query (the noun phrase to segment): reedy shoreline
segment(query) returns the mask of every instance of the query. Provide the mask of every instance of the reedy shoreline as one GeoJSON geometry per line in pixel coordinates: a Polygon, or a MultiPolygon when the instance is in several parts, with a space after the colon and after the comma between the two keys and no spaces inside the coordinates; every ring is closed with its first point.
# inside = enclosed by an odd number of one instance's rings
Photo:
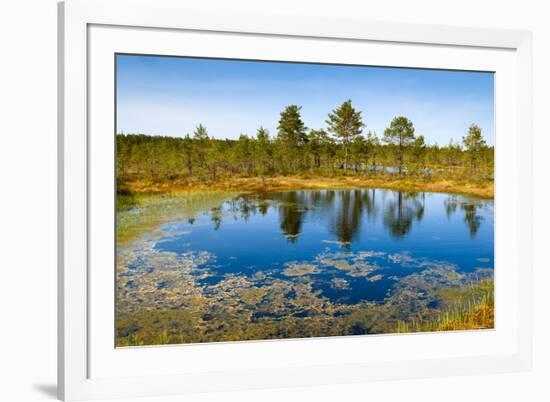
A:
{"type": "Polygon", "coordinates": [[[118,191],[122,193],[134,194],[147,193],[174,193],[196,191],[264,192],[280,191],[298,189],[370,188],[380,188],[411,192],[442,192],[469,195],[487,199],[494,199],[494,182],[490,180],[477,180],[466,178],[440,177],[425,177],[385,175],[361,176],[326,176],[303,174],[299,175],[260,177],[244,177],[226,178],[211,182],[178,180],[167,181],[137,180],[119,184],[118,191]]]}

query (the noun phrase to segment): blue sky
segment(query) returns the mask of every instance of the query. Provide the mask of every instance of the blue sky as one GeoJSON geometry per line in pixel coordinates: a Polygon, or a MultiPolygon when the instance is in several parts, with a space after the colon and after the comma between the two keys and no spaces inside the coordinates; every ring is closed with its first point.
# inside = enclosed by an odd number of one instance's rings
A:
{"type": "Polygon", "coordinates": [[[317,129],[326,127],[326,114],[350,98],[355,108],[361,111],[366,126],[365,131],[372,130],[381,136],[393,117],[403,114],[412,120],[417,134],[424,135],[428,143],[447,144],[451,138],[459,142],[471,123],[479,124],[489,145],[494,144],[494,81],[492,73],[352,66],[224,60],[151,56],[117,55],[117,132],[180,136],[191,133],[199,123],[205,125],[210,135],[219,138],[237,138],[242,133],[253,136],[261,125],[275,135],[279,114],[287,104],[302,105],[302,117],[306,127],[317,129]]]}

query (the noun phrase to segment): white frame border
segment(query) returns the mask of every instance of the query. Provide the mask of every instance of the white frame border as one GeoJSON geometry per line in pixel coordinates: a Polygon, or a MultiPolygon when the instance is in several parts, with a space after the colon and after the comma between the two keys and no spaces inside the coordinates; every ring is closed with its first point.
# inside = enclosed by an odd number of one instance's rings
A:
{"type": "Polygon", "coordinates": [[[58,259],[59,263],[58,350],[58,396],[65,400],[168,395],[182,393],[357,382],[361,381],[491,373],[530,370],[532,363],[532,308],[531,304],[532,266],[532,38],[531,32],[346,20],[331,20],[301,17],[216,13],[185,9],[178,0],[68,0],[59,4],[58,134],[58,259]],[[88,181],[87,162],[88,143],[87,134],[87,30],[91,24],[178,29],[307,37],[498,48],[515,49],[517,60],[517,133],[521,133],[523,141],[517,141],[518,235],[517,252],[523,268],[518,278],[518,350],[517,354],[359,364],[353,364],[309,367],[307,379],[300,375],[304,368],[247,370],[147,377],[125,377],[102,379],[88,379],[88,314],[87,185],[88,181]]]}
{"type": "Polygon", "coordinates": [[[451,357],[515,353],[517,346],[517,290],[516,219],[510,217],[516,209],[516,103],[516,53],[508,49],[480,48],[347,40],[334,40],[249,34],[227,34],[212,32],[90,25],[88,29],[88,171],[88,205],[89,225],[88,298],[90,306],[88,324],[88,377],[96,378],[167,375],[197,372],[338,364],[346,364],[419,359],[443,359],[451,357]],[[497,270],[495,274],[495,330],[453,331],[444,333],[392,334],[256,341],[222,342],[146,348],[139,347],[113,348],[115,311],[115,280],[113,276],[114,244],[113,220],[116,214],[113,200],[115,152],[112,135],[115,124],[115,66],[112,59],[120,52],[139,54],[283,61],[359,65],[379,65],[410,68],[457,69],[461,71],[489,71],[494,76],[494,124],[498,128],[495,178],[497,205],[494,218],[497,222],[494,247],[497,270]]]}

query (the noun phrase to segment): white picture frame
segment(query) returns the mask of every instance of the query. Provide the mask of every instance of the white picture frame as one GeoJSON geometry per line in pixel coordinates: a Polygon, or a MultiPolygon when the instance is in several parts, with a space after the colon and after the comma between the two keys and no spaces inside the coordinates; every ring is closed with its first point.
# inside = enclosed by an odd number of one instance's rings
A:
{"type": "MultiPolygon", "coordinates": [[[[185,393],[354,382],[374,380],[507,372],[531,369],[532,358],[531,321],[532,219],[531,122],[532,38],[530,32],[345,20],[329,20],[301,17],[215,13],[188,9],[178,0],[69,0],[59,4],[59,247],[58,391],[60,398],[66,400],[156,396],[185,393]],[[446,338],[425,334],[252,342],[227,344],[140,348],[114,356],[114,342],[109,343],[109,303],[101,303],[94,295],[102,292],[101,278],[94,267],[96,249],[90,249],[90,243],[109,229],[102,224],[100,204],[113,202],[93,185],[99,174],[108,175],[113,164],[106,163],[102,170],[95,161],[112,159],[112,151],[97,152],[98,128],[112,126],[109,105],[111,75],[102,58],[123,51],[174,53],[187,36],[203,34],[227,39],[226,56],[243,57],[239,41],[256,40],[271,45],[251,53],[247,57],[282,59],[285,55],[277,41],[296,42],[294,55],[288,53],[289,60],[295,60],[301,40],[333,47],[332,63],[344,58],[346,47],[369,46],[379,48],[380,64],[420,67],[470,69],[482,68],[500,72],[501,82],[496,88],[497,120],[497,227],[502,235],[497,241],[507,245],[496,249],[496,271],[505,266],[507,273],[497,277],[497,325],[494,331],[479,334],[463,333],[444,334],[446,338]],[[177,370],[173,359],[164,371],[144,370],[157,362],[190,352],[204,363],[199,370],[177,370]],[[392,346],[398,351],[414,349],[414,353],[368,359],[352,350],[383,350],[392,346]],[[383,48],[406,48],[415,47],[408,59],[401,61],[383,48]],[[505,303],[509,315],[498,317],[499,303],[505,303]],[[499,223],[503,214],[511,217],[509,227],[499,223]],[[438,353],[451,344],[456,347],[453,354],[438,353]],[[494,344],[485,353],[474,345],[494,344]],[[218,366],[215,356],[223,356],[228,364],[218,366]],[[315,353],[322,344],[326,355],[315,353]],[[498,179],[505,168],[507,180],[498,179]],[[471,51],[480,57],[471,62],[471,51]],[[498,99],[508,94],[506,103],[498,99]],[[138,34],[140,46],[135,45],[138,34]]],[[[213,51],[205,40],[201,56],[213,51]]],[[[317,59],[314,53],[300,57],[317,59]]]]}

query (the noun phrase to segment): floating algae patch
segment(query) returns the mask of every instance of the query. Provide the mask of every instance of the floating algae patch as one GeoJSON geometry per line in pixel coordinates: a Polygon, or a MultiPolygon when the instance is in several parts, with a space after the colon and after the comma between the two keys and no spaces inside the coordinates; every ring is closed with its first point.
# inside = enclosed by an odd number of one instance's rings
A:
{"type": "Polygon", "coordinates": [[[306,275],[319,273],[319,269],[316,265],[304,263],[289,263],[283,272],[284,275],[292,277],[293,276],[302,276],[306,275]]]}
{"type": "Polygon", "coordinates": [[[375,282],[380,280],[384,277],[382,276],[384,275],[378,274],[367,277],[366,279],[371,282],[375,282]]]}
{"type": "Polygon", "coordinates": [[[269,289],[265,287],[250,287],[252,288],[242,289],[238,295],[243,302],[249,305],[255,305],[261,302],[261,301],[269,289]]]}
{"type": "Polygon", "coordinates": [[[351,253],[353,252],[342,253],[340,252],[336,253],[324,252],[316,257],[319,263],[326,267],[332,267],[344,272],[347,275],[355,277],[367,276],[381,267],[373,260],[375,258],[380,259],[384,257],[384,253],[367,252],[351,253]]]}
{"type": "Polygon", "coordinates": [[[350,288],[350,284],[349,283],[346,279],[342,278],[333,278],[331,281],[331,286],[337,289],[348,289],[350,288]]]}
{"type": "Polygon", "coordinates": [[[354,268],[355,266],[354,264],[350,264],[348,261],[344,260],[335,260],[331,262],[331,265],[335,267],[336,268],[343,270],[350,270],[354,268]]]}

